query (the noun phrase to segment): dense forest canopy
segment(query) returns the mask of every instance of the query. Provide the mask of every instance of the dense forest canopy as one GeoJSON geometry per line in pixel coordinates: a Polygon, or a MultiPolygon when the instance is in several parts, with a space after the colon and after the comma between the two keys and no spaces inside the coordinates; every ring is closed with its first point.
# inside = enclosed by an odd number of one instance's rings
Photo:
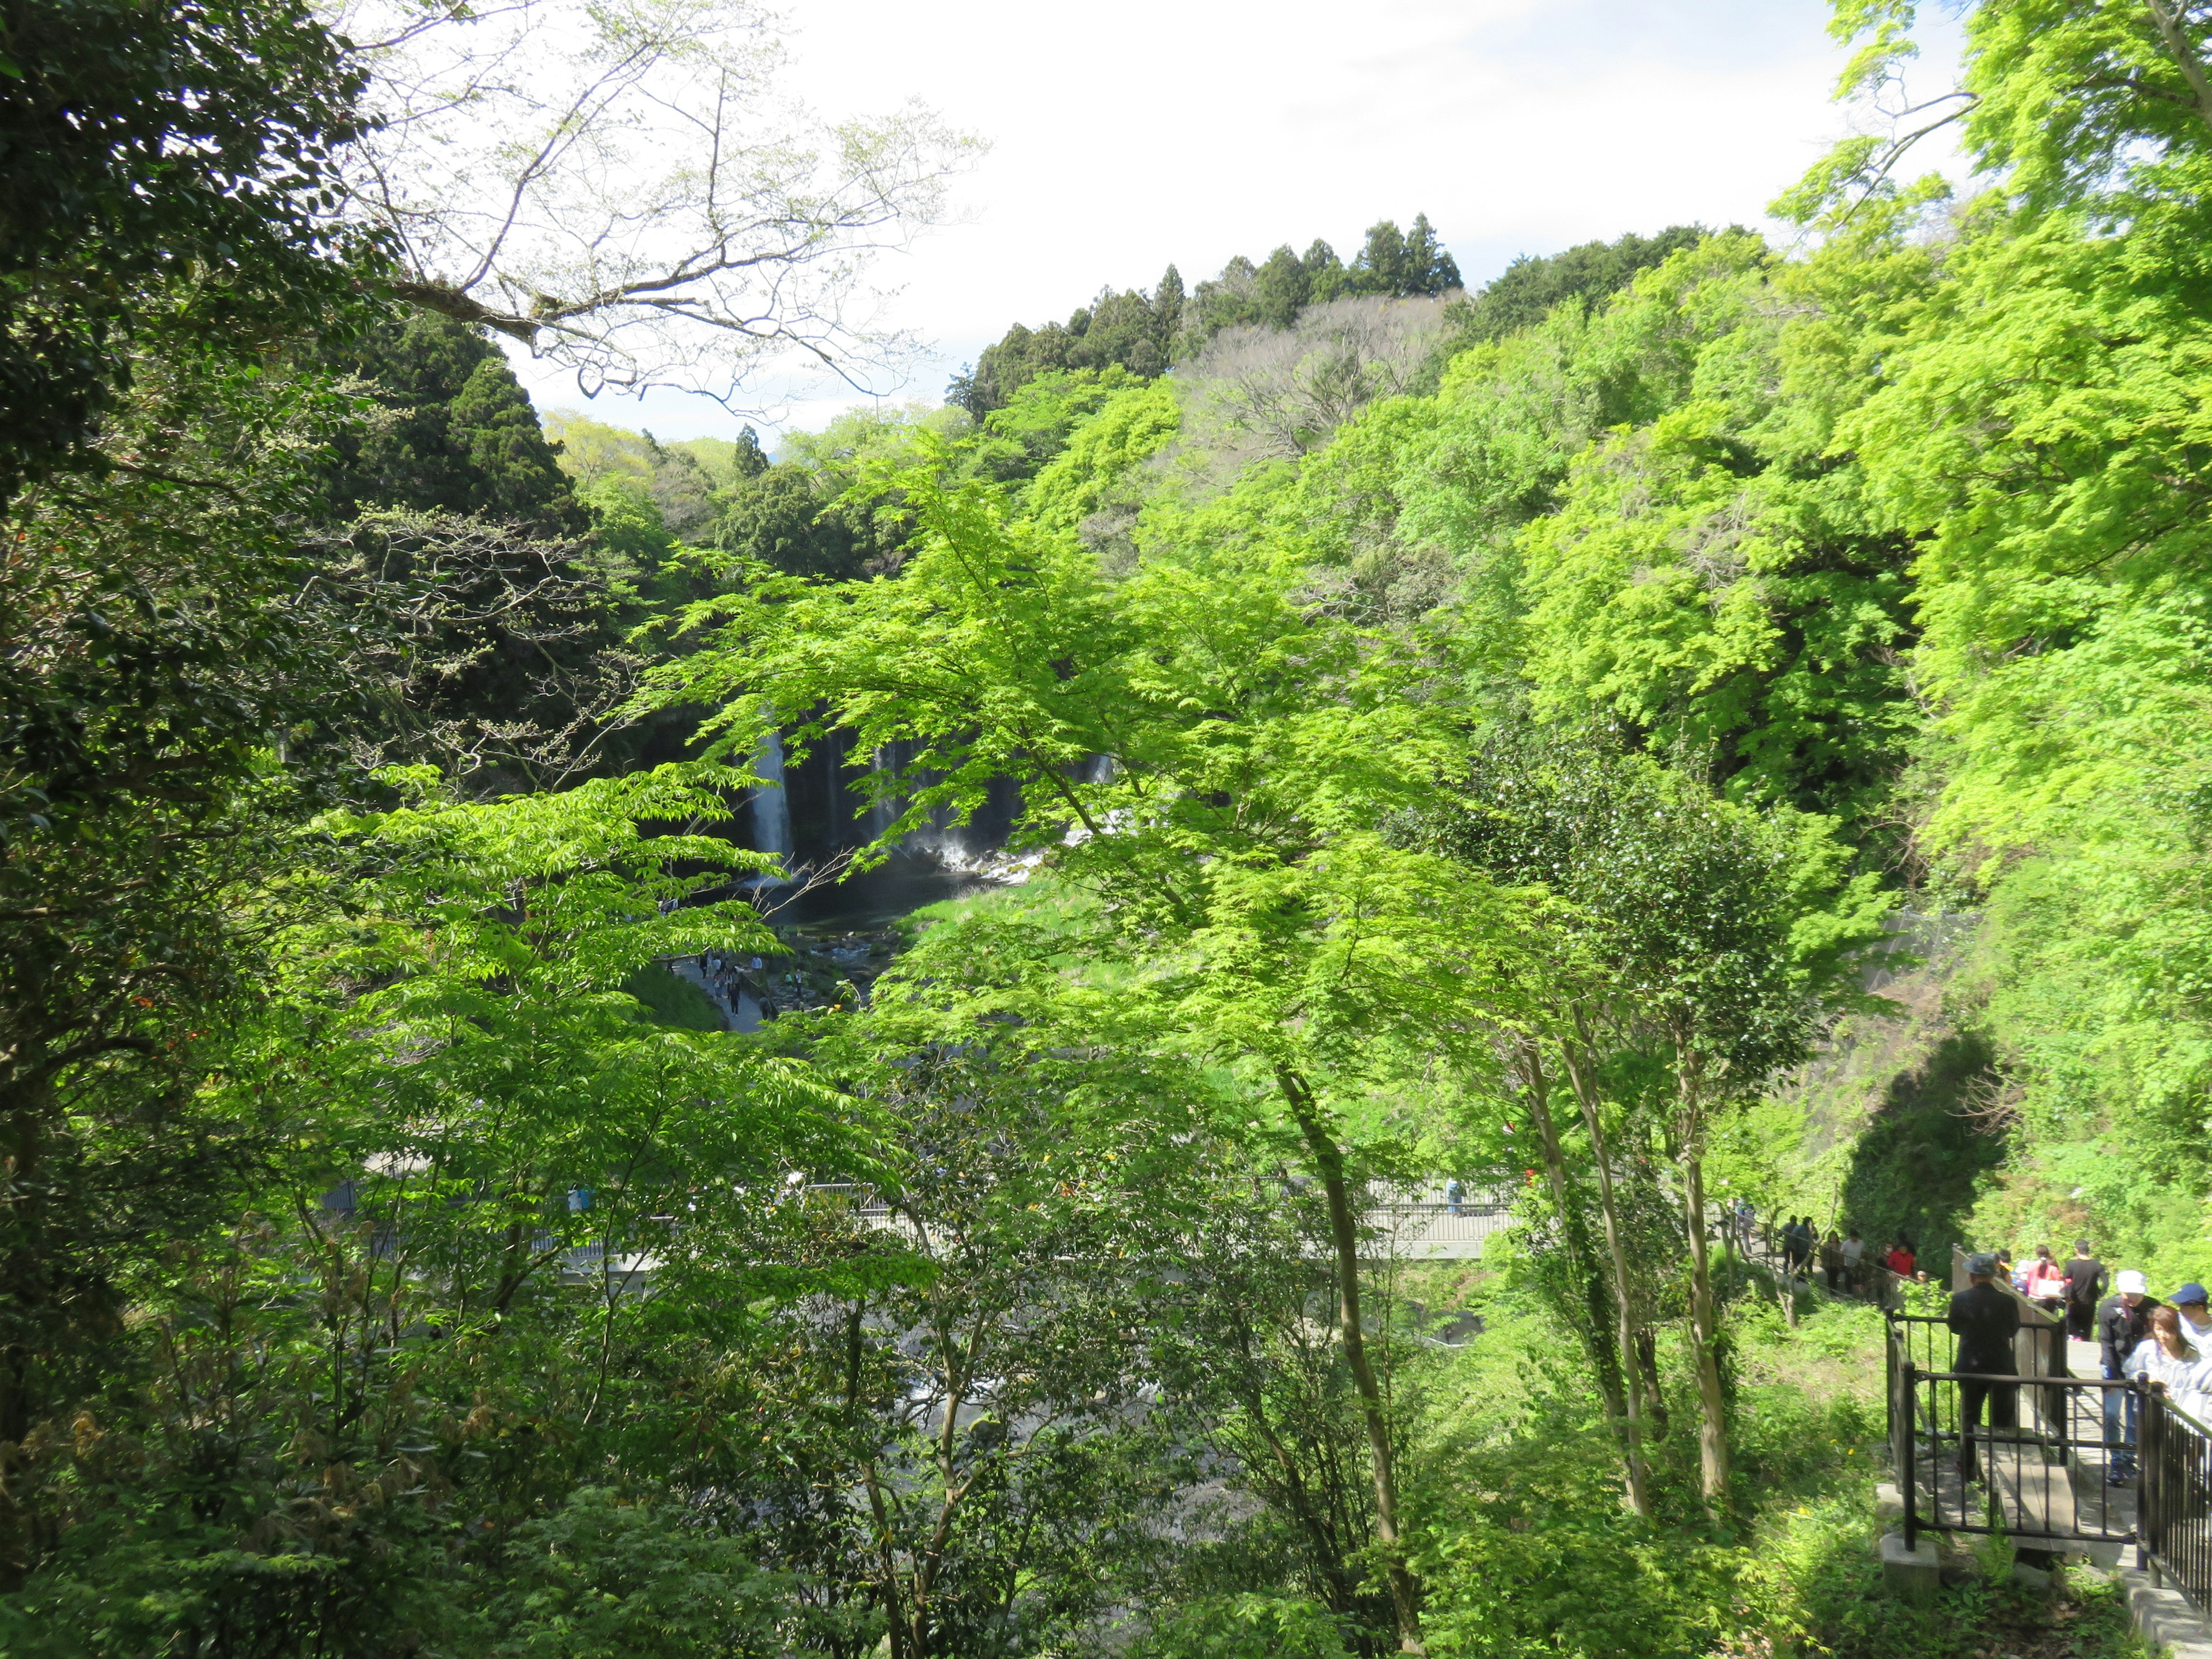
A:
{"type": "MultiPolygon", "coordinates": [[[[816,432],[665,442],[589,410],[536,409],[506,355],[527,344],[599,387],[708,382],[726,394],[796,349],[864,384],[898,348],[846,314],[866,255],[926,226],[969,143],[918,110],[831,131],[782,127],[765,17],[738,2],[442,13],[33,0],[0,44],[0,1654],[32,1656],[1266,1656],[1995,1653],[2018,1636],[2001,1597],[1881,1604],[1868,1548],[1881,1420],[1869,1322],[1838,1307],[1788,1330],[1717,1226],[1739,1198],[1919,1245],[2095,1242],[2163,1284],[2209,1273],[2206,590],[2212,15],[2131,0],[1974,0],[1962,86],[1926,113],[1956,128],[1978,193],[1916,173],[1915,127],[1842,143],[1776,204],[1801,235],[1674,225],[1522,258],[1471,290],[1428,218],[1378,222],[1348,260],[1319,240],[1009,329],[936,404],[865,402],[816,432]],[[1394,1256],[1390,1217],[1447,1192],[1510,1212],[1474,1262],[1394,1256]]],[[[1845,98],[1880,98],[1915,49],[1911,6],[1837,0],[1845,98]]],[[[2113,1597],[2069,1602],[2081,1652],[2121,1650],[2113,1597]]]]}

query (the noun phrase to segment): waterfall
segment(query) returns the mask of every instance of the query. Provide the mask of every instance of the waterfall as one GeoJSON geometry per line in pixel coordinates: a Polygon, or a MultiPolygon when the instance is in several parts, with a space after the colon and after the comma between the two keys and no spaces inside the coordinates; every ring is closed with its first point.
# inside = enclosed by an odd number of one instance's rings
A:
{"type": "Polygon", "coordinates": [[[784,786],[784,757],[780,732],[771,727],[763,734],[755,760],[753,771],[758,781],[752,793],[751,808],[757,850],[787,861],[793,850],[788,800],[784,786]]]}
{"type": "MultiPolygon", "coordinates": [[[[896,805],[887,795],[874,795],[869,804],[866,817],[870,841],[878,840],[888,832],[896,817],[896,805]]],[[[872,784],[880,787],[881,782],[894,769],[893,753],[890,748],[878,747],[872,754],[870,764],[872,784]]]]}

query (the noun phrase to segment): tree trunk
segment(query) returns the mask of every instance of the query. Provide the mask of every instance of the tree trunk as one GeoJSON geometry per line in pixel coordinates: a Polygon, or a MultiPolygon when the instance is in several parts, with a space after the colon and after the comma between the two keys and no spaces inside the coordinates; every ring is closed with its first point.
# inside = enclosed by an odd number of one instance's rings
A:
{"type": "Polygon", "coordinates": [[[1376,1537],[1380,1547],[1403,1652],[1423,1654],[1419,1614],[1420,1588],[1407,1563],[1400,1519],[1390,1428],[1380,1388],[1368,1354],[1361,1318],[1357,1230],[1340,1148],[1321,1119],[1316,1103],[1304,1080],[1289,1071],[1279,1071],[1279,1081],[1322,1177],[1330,1218],[1339,1291],[1339,1316],[1346,1362],[1360,1401],[1370,1448],[1376,1506],[1376,1537]]]}
{"type": "Polygon", "coordinates": [[[1681,1111],[1680,1132],[1686,1226],[1692,1265],[1692,1312],[1701,1421],[1700,1431],[1701,1492],[1709,1511],[1717,1516],[1726,1499],[1730,1461],[1724,1398],[1720,1371],[1720,1332],[1710,1271],[1701,1156],[1702,1128],[1699,1094],[1700,1079],[1695,1063],[1678,1048],[1678,1090],[1681,1111]]]}
{"type": "Polygon", "coordinates": [[[1637,1361],[1643,1372],[1645,1402],[1650,1421],[1657,1436],[1663,1440],[1670,1432],[1670,1421],[1660,1376],[1656,1338],[1650,1326],[1642,1326],[1637,1331],[1637,1361]]]}
{"type": "Polygon", "coordinates": [[[2209,125],[2212,125],[2212,78],[2184,30],[2181,7],[2166,0],[2144,0],[2162,40],[2195,96],[2197,114],[2209,125]]]}
{"type": "Polygon", "coordinates": [[[1582,1215],[1571,1199],[1562,1148],[1548,1105],[1548,1085],[1540,1052],[1532,1042],[1522,1043],[1516,1053],[1527,1084],[1531,1117],[1536,1127],[1549,1188],[1560,1218],[1564,1246],[1577,1273],[1587,1279],[1585,1341],[1610,1423],[1626,1421],[1626,1407],[1619,1355],[1611,1347],[1608,1329],[1612,1322],[1606,1307],[1602,1276],[1599,1273],[1582,1215]]]}
{"type": "Polygon", "coordinates": [[[1644,1386],[1638,1355],[1630,1273],[1613,1193],[1608,1152],[1599,1110],[1587,1042],[1578,1064],[1572,1045],[1564,1045],[1570,1079],[1591,1145],[1597,1173],[1601,1206],[1613,1275],[1616,1343],[1626,1378],[1626,1408],[1623,1427],[1628,1497],[1638,1516],[1649,1522],[1654,1516],[1644,1449],[1644,1386]]]}

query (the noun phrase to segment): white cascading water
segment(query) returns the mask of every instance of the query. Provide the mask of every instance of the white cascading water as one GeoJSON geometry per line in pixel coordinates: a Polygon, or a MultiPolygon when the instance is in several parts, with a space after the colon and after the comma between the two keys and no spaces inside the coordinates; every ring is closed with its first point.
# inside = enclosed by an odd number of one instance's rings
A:
{"type": "MultiPolygon", "coordinates": [[[[869,804],[866,819],[870,840],[879,840],[887,833],[896,817],[895,803],[887,797],[878,796],[869,804]]],[[[872,781],[879,786],[884,777],[893,770],[892,751],[889,748],[878,747],[872,753],[870,767],[872,781]]]]}
{"type": "Polygon", "coordinates": [[[751,811],[757,849],[787,862],[793,849],[788,803],[784,785],[784,757],[780,732],[772,727],[763,735],[755,759],[754,773],[759,782],[752,793],[751,811]]]}

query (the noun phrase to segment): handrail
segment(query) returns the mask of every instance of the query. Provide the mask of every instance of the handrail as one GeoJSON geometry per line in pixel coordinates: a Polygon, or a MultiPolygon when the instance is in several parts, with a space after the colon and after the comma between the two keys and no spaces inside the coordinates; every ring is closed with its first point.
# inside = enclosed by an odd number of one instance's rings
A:
{"type": "Polygon", "coordinates": [[[2142,1393],[2140,1464],[2144,1496],[2139,1535],[2137,1566],[2151,1574],[2154,1583],[2172,1583],[2201,1609],[2212,1608],[2212,1428],[2171,1401],[2164,1384],[2138,1378],[2142,1393]]]}
{"type": "Polygon", "coordinates": [[[2063,1326],[2028,1324],[2018,1367],[2009,1371],[1958,1370],[1938,1343],[1939,1316],[1890,1310],[1885,1317],[1885,1360],[1890,1452],[1903,1504],[1905,1541],[1911,1548],[1924,1530],[1978,1534],[2001,1529],[2032,1548],[2061,1549],[2077,1539],[2135,1544],[2140,1565],[2162,1571],[2203,1606],[2212,1598],[2212,1432],[2140,1378],[2075,1377],[2065,1374],[2063,1326]],[[2057,1334],[2046,1348],[2045,1330],[2057,1334]]]}

